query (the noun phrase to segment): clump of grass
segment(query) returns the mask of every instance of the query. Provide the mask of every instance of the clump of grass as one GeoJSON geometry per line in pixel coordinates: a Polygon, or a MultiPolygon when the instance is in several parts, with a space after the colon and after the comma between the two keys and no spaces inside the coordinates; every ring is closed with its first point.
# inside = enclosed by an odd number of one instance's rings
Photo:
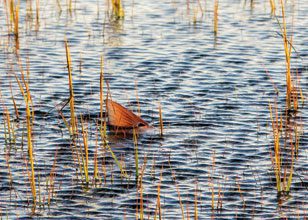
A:
{"type": "Polygon", "coordinates": [[[271,153],[271,159],[275,175],[276,183],[276,187],[279,198],[283,196],[288,196],[290,192],[294,171],[294,163],[296,159],[296,152],[298,151],[299,145],[300,136],[301,134],[295,121],[291,124],[291,120],[286,112],[286,118],[283,120],[282,116],[278,114],[278,108],[276,103],[274,111],[271,104],[269,104],[270,115],[272,126],[272,130],[274,146],[273,155],[271,153]],[[284,134],[284,148],[281,147],[281,138],[284,134]],[[284,127],[284,132],[282,131],[284,127]]]}

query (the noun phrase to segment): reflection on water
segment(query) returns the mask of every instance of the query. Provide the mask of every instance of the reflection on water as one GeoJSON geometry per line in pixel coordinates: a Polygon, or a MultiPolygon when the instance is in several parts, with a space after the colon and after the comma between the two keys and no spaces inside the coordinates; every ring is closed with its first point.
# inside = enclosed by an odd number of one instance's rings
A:
{"type": "MultiPolygon", "coordinates": [[[[124,1],[125,19],[112,19],[110,6],[106,2],[90,1],[74,1],[70,11],[67,1],[40,1],[38,19],[35,1],[21,1],[19,19],[19,37],[15,38],[12,30],[8,29],[9,15],[3,2],[0,8],[0,100],[1,106],[0,125],[0,216],[11,218],[31,218],[32,198],[28,175],[29,171],[24,100],[15,77],[21,78],[20,67],[18,63],[17,50],[30,88],[34,112],[33,129],[32,133],[35,159],[36,187],[38,193],[36,213],[39,217],[106,219],[132,218],[143,210],[145,218],[157,216],[161,213],[164,219],[195,217],[197,209],[199,219],[214,218],[282,218],[305,217],[307,187],[305,183],[307,138],[304,132],[301,137],[292,181],[291,196],[282,201],[277,198],[275,179],[270,154],[273,143],[271,134],[272,130],[268,104],[276,99],[279,106],[285,106],[285,58],[280,30],[269,2],[243,1],[220,1],[218,9],[218,32],[214,35],[214,1],[124,1]],[[104,80],[109,82],[113,99],[137,113],[141,108],[141,117],[156,128],[150,131],[140,134],[136,143],[132,135],[120,137],[107,130],[108,139],[104,141],[98,117],[100,112],[100,55],[105,58],[104,80]],[[68,40],[71,52],[76,115],[84,117],[84,136],[80,133],[74,144],[62,117],[69,123],[70,114],[68,105],[59,111],[69,96],[67,67],[64,43],[65,36],[68,40]],[[89,184],[85,184],[84,170],[86,154],[76,154],[84,149],[84,141],[88,147],[89,184]],[[163,138],[159,133],[159,109],[157,103],[161,103],[164,122],[163,138]],[[121,173],[119,166],[126,170],[127,177],[121,173]],[[136,186],[136,172],[140,181],[136,186]],[[21,117],[16,120],[17,110],[21,117]],[[136,98],[136,81],[138,93],[136,98]]],[[[292,58],[292,68],[300,80],[304,100],[307,93],[307,30],[308,22],[306,18],[307,5],[302,2],[288,2],[286,7],[288,24],[293,35],[293,46],[297,49],[292,58]]],[[[298,128],[304,131],[307,120],[307,107],[299,100],[300,109],[295,118],[298,128]]],[[[278,4],[275,13],[280,13],[278,4]]]]}

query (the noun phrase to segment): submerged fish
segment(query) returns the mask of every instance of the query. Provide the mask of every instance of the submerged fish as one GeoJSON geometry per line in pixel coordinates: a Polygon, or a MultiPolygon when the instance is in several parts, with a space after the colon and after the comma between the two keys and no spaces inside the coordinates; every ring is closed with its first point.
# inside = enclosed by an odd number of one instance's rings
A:
{"type": "Polygon", "coordinates": [[[112,127],[117,131],[121,131],[128,130],[136,128],[141,128],[143,129],[150,128],[150,125],[140,117],[135,114],[131,111],[121,105],[120,104],[109,99],[106,100],[106,105],[108,121],[108,125],[112,127]]]}

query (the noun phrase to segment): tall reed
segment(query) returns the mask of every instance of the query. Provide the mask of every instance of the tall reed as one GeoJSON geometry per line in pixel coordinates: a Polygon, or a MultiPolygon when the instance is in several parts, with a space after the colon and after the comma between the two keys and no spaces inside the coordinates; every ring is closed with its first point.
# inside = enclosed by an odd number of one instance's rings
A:
{"type": "Polygon", "coordinates": [[[160,134],[161,138],[163,135],[163,130],[164,128],[162,114],[162,108],[160,102],[159,104],[159,120],[160,134]]]}
{"type": "Polygon", "coordinates": [[[219,0],[215,0],[214,5],[214,35],[217,36],[218,32],[218,14],[219,0]]]}
{"type": "Polygon", "coordinates": [[[70,96],[69,96],[70,114],[71,119],[70,124],[70,132],[73,137],[76,133],[77,135],[76,123],[75,112],[74,95],[73,84],[72,73],[71,60],[70,51],[67,39],[65,39],[65,43],[66,55],[67,65],[69,80],[68,85],[69,83],[69,92],[70,96]]]}
{"type": "Polygon", "coordinates": [[[287,30],[287,25],[285,12],[285,8],[284,1],[282,0],[280,0],[282,17],[282,25],[281,29],[283,38],[284,46],[285,57],[286,67],[286,83],[287,87],[286,94],[286,100],[287,108],[290,109],[291,109],[292,97],[292,91],[294,91],[292,87],[293,87],[292,83],[291,72],[291,62],[292,42],[292,38],[289,42],[287,30]]]}
{"type": "Polygon", "coordinates": [[[124,10],[122,5],[122,1],[120,0],[111,0],[112,7],[112,11],[113,15],[116,19],[120,19],[124,17],[124,10]]]}
{"type": "Polygon", "coordinates": [[[134,145],[135,163],[135,167],[136,183],[138,183],[139,173],[139,162],[138,147],[137,133],[135,132],[137,132],[135,128],[133,128],[133,137],[134,145]]]}
{"type": "Polygon", "coordinates": [[[89,161],[88,146],[88,133],[86,129],[85,128],[84,123],[82,115],[80,118],[81,120],[82,134],[83,140],[83,144],[84,148],[82,153],[82,149],[81,152],[80,152],[82,156],[83,174],[84,172],[85,180],[86,184],[89,184],[89,168],[88,170],[89,165],[89,161]]]}
{"type": "Polygon", "coordinates": [[[275,0],[269,0],[271,7],[271,13],[274,14],[275,14],[276,6],[275,0]]]}
{"type": "Polygon", "coordinates": [[[33,211],[35,211],[37,194],[36,191],[36,182],[35,178],[34,159],[33,149],[32,138],[32,127],[34,118],[34,114],[32,101],[29,87],[28,82],[24,79],[24,75],[21,63],[20,58],[18,58],[18,62],[20,67],[22,82],[22,84],[16,75],[15,74],[15,78],[18,84],[21,94],[23,95],[26,107],[26,118],[27,138],[28,152],[29,160],[31,168],[31,173],[29,174],[29,178],[30,184],[33,200],[33,211]],[[25,86],[25,91],[24,89],[25,86]]]}

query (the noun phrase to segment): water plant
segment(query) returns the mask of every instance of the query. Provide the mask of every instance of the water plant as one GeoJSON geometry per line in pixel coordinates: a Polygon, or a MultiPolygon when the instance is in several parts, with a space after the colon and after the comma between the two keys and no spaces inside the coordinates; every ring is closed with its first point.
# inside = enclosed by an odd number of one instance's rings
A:
{"type": "Polygon", "coordinates": [[[271,158],[272,164],[274,170],[276,183],[276,187],[279,198],[283,198],[283,196],[288,196],[290,192],[294,171],[294,163],[296,159],[296,152],[298,149],[300,134],[301,134],[299,130],[295,120],[291,123],[291,119],[287,116],[283,118],[278,112],[278,108],[275,102],[273,110],[272,104],[269,104],[270,115],[272,127],[272,132],[274,145],[273,154],[271,154],[271,158]],[[282,141],[284,141],[283,148],[281,145],[282,141]]]}

